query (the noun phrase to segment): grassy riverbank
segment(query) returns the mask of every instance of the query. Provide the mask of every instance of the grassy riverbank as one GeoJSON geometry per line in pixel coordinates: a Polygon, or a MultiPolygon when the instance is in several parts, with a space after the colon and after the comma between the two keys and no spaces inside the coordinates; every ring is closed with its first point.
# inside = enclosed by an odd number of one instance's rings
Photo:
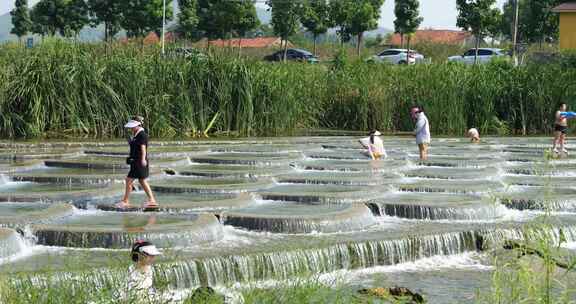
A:
{"type": "Polygon", "coordinates": [[[413,128],[406,111],[411,104],[424,104],[435,134],[460,135],[469,127],[478,127],[483,133],[504,134],[518,133],[537,134],[550,132],[557,102],[564,101],[576,105],[576,69],[555,65],[531,65],[514,68],[505,63],[474,67],[446,64],[421,65],[412,67],[376,65],[340,58],[331,63],[316,65],[292,64],[272,64],[217,55],[206,60],[162,59],[156,50],[141,51],[138,47],[122,46],[107,51],[100,45],[79,45],[54,40],[28,50],[6,46],[0,47],[0,137],[39,137],[52,134],[80,136],[115,137],[123,135],[122,123],[131,115],[140,114],[147,118],[148,127],[153,136],[162,137],[196,136],[208,133],[243,135],[268,135],[289,134],[293,130],[305,128],[322,128],[352,130],[366,130],[376,128],[387,131],[406,131],[413,128]]]}

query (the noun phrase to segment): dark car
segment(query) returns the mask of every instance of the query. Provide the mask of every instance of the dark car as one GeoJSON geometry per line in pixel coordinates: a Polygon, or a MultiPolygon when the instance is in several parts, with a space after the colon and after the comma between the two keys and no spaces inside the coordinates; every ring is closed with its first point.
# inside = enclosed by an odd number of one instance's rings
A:
{"type": "MultiPolygon", "coordinates": [[[[297,49],[288,49],[286,53],[286,60],[291,61],[299,61],[311,63],[317,63],[319,62],[318,58],[311,53],[305,50],[297,49]]],[[[284,51],[285,50],[281,50],[263,58],[267,61],[283,61],[284,51]]]]}

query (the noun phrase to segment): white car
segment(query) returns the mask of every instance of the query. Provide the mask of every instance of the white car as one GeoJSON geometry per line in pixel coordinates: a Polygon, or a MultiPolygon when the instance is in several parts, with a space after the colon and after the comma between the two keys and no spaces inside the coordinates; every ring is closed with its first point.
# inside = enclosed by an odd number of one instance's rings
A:
{"type": "MultiPolygon", "coordinates": [[[[501,49],[493,48],[478,48],[478,64],[482,64],[489,63],[493,59],[498,57],[503,58],[508,56],[507,52],[501,49]]],[[[470,65],[474,64],[475,58],[476,49],[470,49],[460,56],[452,56],[448,58],[448,62],[458,62],[470,65]]]]}
{"type": "Polygon", "coordinates": [[[424,56],[418,53],[414,50],[410,50],[410,53],[407,57],[408,49],[388,49],[383,51],[377,55],[370,57],[368,60],[372,62],[377,62],[381,63],[385,62],[393,64],[414,64],[418,62],[422,62],[424,60],[424,56]]]}

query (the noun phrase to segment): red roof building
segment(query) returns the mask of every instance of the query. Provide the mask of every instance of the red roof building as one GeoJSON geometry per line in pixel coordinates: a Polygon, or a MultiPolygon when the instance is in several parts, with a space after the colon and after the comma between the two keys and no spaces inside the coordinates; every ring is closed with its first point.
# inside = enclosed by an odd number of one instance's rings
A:
{"type": "MultiPolygon", "coordinates": [[[[258,38],[245,38],[241,39],[217,40],[210,41],[210,45],[218,47],[238,47],[240,43],[241,48],[268,48],[279,47],[283,46],[281,38],[277,37],[260,37],[258,38]]],[[[288,47],[293,47],[293,45],[288,41],[288,47]]]]}
{"type": "MultiPolygon", "coordinates": [[[[424,42],[443,44],[449,44],[466,45],[474,43],[474,37],[471,33],[462,31],[450,30],[436,30],[429,29],[425,30],[419,30],[414,34],[410,40],[411,44],[416,44],[424,42]]],[[[401,45],[401,34],[393,34],[388,43],[388,44],[397,46],[401,45]]],[[[404,37],[404,43],[406,43],[406,37],[404,37]]]]}
{"type": "MultiPolygon", "coordinates": [[[[146,45],[160,44],[160,37],[154,32],[150,32],[143,40],[143,44],[146,45]]],[[[175,34],[171,32],[167,32],[165,35],[165,42],[167,43],[171,43],[175,42],[176,39],[175,34]]],[[[125,38],[120,39],[120,42],[125,43],[126,43],[133,40],[132,38],[123,37],[125,38]]]]}

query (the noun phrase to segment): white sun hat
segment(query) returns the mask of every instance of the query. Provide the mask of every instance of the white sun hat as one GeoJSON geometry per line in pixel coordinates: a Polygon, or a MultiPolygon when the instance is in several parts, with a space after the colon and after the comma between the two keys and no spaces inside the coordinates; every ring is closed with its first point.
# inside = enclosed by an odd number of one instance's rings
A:
{"type": "Polygon", "coordinates": [[[383,134],[381,132],[377,131],[375,131],[374,134],[374,136],[380,136],[383,134]]]}
{"type": "Polygon", "coordinates": [[[140,252],[145,254],[149,256],[157,256],[162,254],[157,248],[155,245],[149,245],[145,246],[142,246],[139,250],[140,252]]]}
{"type": "Polygon", "coordinates": [[[125,125],[124,127],[127,128],[133,128],[141,125],[142,124],[138,121],[134,120],[129,120],[125,125]]]}

